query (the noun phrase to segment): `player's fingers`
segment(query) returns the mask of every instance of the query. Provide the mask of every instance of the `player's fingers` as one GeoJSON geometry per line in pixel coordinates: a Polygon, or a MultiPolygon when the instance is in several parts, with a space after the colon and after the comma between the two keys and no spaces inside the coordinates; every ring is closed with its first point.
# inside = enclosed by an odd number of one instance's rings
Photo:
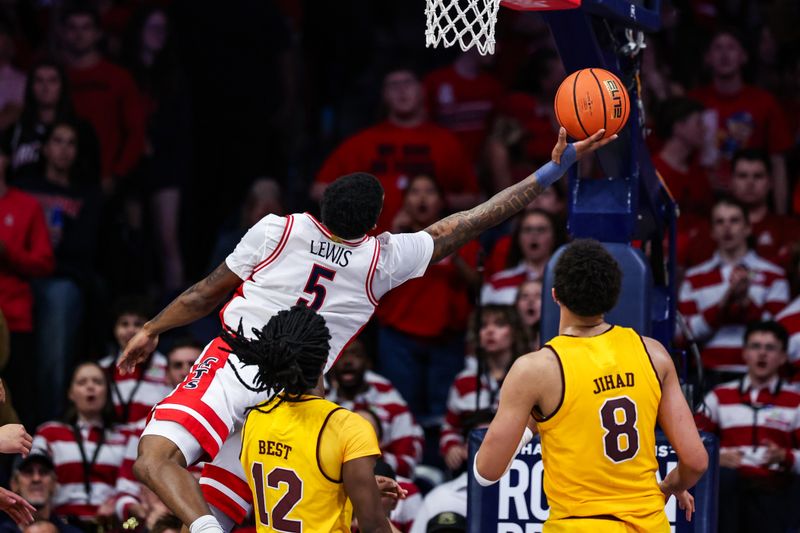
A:
{"type": "Polygon", "coordinates": [[[566,137],[566,130],[562,126],[559,130],[557,143],[553,150],[551,158],[556,164],[560,164],[561,160],[561,156],[566,148],[567,144],[566,137]]]}

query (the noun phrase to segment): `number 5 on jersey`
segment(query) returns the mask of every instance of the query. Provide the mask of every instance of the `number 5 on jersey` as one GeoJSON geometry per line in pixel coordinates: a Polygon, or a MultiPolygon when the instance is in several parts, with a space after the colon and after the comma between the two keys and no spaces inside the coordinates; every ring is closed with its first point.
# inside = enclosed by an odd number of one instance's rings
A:
{"type": "Polygon", "coordinates": [[[318,312],[324,301],[327,294],[327,290],[325,286],[320,283],[320,277],[332,281],[333,281],[336,274],[336,271],[315,263],[312,269],[303,291],[308,294],[313,295],[313,299],[309,304],[309,300],[302,297],[298,298],[297,305],[304,305],[318,312]]]}

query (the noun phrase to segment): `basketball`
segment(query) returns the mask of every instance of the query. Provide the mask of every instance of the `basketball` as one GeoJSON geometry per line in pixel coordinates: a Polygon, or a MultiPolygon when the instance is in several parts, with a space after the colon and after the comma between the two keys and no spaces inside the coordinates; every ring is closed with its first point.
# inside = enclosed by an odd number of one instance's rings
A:
{"type": "Polygon", "coordinates": [[[565,78],[557,91],[554,104],[557,121],[563,126],[571,137],[578,140],[586,138],[603,127],[606,131],[604,137],[608,137],[620,131],[624,126],[630,114],[630,100],[627,91],[617,76],[606,70],[598,68],[587,68],[575,72],[565,78]]]}

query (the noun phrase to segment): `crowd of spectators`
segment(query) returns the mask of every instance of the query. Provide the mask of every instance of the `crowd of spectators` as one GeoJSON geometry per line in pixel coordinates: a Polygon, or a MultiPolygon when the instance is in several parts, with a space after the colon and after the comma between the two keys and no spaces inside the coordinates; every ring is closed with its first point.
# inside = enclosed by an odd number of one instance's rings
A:
{"type": "MultiPolygon", "coordinates": [[[[538,14],[502,10],[496,55],[423,49],[423,6],[416,2],[341,2],[137,0],[3,2],[0,11],[0,328],[10,334],[2,375],[10,393],[2,422],[21,421],[33,435],[33,454],[1,472],[0,479],[37,508],[31,533],[135,529],[161,533],[181,528],[159,500],[135,481],[132,470],[139,435],[149,410],[189,373],[191,364],[220,327],[213,315],[166,337],[153,355],[131,375],[121,375],[113,364],[126,343],[162,303],[223,261],[247,229],[266,215],[315,210],[325,187],[340,175],[361,170],[377,175],[386,193],[377,231],[416,231],[521,179],[549,159],[557,128],[551,101],[566,73],[548,29],[538,14]]],[[[788,502],[800,477],[800,231],[800,38],[792,24],[800,15],[793,1],[676,0],[662,3],[664,27],[642,52],[641,89],[648,147],[660,176],[681,210],[678,225],[679,306],[689,333],[675,337],[676,348],[698,343],[706,376],[697,425],[720,436],[725,495],[720,501],[721,531],[785,531],[798,520],[788,502]]],[[[373,422],[384,454],[381,473],[396,477],[412,496],[385,510],[403,531],[463,531],[466,511],[466,433],[489,423],[505,373],[520,354],[539,348],[543,272],[552,254],[568,240],[566,185],[557,182],[516,217],[428,269],[424,275],[387,294],[361,338],[347,348],[327,378],[328,397],[373,422]]],[[[19,531],[10,518],[0,528],[19,531]]]]}

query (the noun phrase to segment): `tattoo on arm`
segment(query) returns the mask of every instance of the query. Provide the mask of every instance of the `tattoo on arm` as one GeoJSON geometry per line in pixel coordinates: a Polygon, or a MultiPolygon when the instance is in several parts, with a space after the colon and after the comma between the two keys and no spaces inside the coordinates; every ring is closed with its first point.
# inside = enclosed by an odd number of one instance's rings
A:
{"type": "Polygon", "coordinates": [[[498,224],[523,209],[542,192],[542,188],[537,182],[534,173],[524,180],[495,194],[491,199],[469,210],[453,214],[433,224],[424,230],[434,238],[434,248],[431,263],[436,262],[451,254],[467,242],[475,238],[484,231],[498,224]]]}

